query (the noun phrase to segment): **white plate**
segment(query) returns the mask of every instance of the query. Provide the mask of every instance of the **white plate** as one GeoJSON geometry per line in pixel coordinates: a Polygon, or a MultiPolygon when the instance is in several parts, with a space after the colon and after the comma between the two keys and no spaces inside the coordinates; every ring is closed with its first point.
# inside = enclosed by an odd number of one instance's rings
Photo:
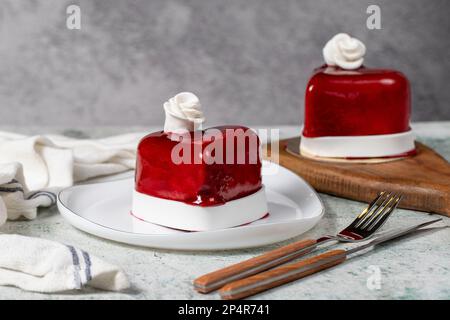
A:
{"type": "Polygon", "coordinates": [[[188,232],[171,229],[138,220],[130,215],[132,193],[134,182],[132,178],[122,180],[74,186],[61,191],[58,196],[58,208],[63,217],[75,227],[91,234],[108,239],[129,244],[157,248],[184,250],[218,250],[242,248],[260,246],[288,239],[301,234],[312,228],[321,218],[324,211],[322,203],[315,191],[303,180],[292,172],[278,165],[270,164],[269,168],[263,165],[263,182],[266,187],[270,215],[265,218],[246,225],[233,228],[200,232],[188,232]],[[274,166],[277,170],[273,173],[274,166]]]}

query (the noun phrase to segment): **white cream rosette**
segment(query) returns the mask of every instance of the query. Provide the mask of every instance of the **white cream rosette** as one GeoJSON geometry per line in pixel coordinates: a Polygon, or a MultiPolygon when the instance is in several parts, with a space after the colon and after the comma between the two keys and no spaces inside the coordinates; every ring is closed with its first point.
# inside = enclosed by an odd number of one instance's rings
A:
{"type": "Polygon", "coordinates": [[[185,130],[192,131],[199,129],[201,125],[205,120],[199,99],[195,94],[188,92],[182,92],[169,99],[163,106],[165,111],[166,116],[164,128],[164,132],[177,132],[185,130]]]}
{"type": "Polygon", "coordinates": [[[347,34],[343,33],[339,33],[332,38],[328,41],[323,49],[323,54],[326,64],[330,66],[337,66],[343,69],[352,70],[359,68],[363,63],[366,50],[365,46],[359,39],[353,38],[347,34]]]}

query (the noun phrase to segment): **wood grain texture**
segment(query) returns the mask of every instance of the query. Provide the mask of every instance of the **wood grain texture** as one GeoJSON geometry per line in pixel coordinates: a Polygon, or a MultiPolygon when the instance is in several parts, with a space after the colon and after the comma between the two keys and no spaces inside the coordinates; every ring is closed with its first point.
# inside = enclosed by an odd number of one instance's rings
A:
{"type": "Polygon", "coordinates": [[[250,276],[256,273],[264,271],[270,268],[281,264],[299,257],[311,251],[313,248],[304,251],[300,251],[309,246],[316,244],[315,240],[306,239],[289,244],[255,257],[207,274],[200,277],[194,280],[194,288],[199,292],[204,293],[208,293],[217,289],[226,284],[227,278],[233,277],[229,282],[235,281],[241,278],[250,276]],[[250,271],[256,267],[272,261],[271,265],[252,271],[250,271]],[[284,256],[297,252],[299,253],[288,257],[284,256]],[[244,272],[248,274],[239,277],[238,275],[244,272]],[[274,261],[278,259],[279,259],[275,264],[274,261]]]}
{"type": "MultiPolygon", "coordinates": [[[[378,192],[384,190],[401,192],[404,196],[398,207],[450,216],[450,164],[432,149],[416,141],[417,154],[411,157],[382,163],[338,163],[316,160],[293,154],[286,151],[286,145],[294,139],[280,141],[280,152],[279,156],[280,164],[298,174],[314,187],[317,191],[345,198],[361,201],[368,202],[376,196],[378,192]]],[[[270,146],[266,146],[270,155],[270,146]]]]}
{"type": "Polygon", "coordinates": [[[244,298],[267,290],[293,281],[334,266],[343,262],[346,260],[346,250],[334,250],[294,263],[285,265],[257,274],[253,276],[230,283],[223,287],[219,292],[222,298],[228,300],[244,298]]]}

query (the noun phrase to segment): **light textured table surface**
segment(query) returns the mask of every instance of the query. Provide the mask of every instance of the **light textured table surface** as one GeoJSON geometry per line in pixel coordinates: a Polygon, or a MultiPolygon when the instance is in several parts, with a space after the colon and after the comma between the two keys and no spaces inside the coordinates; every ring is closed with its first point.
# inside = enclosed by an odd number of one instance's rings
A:
{"type": "MultiPolygon", "coordinates": [[[[74,228],[59,215],[57,207],[41,210],[37,220],[10,222],[0,228],[0,232],[12,233],[45,238],[71,244],[120,266],[126,271],[132,284],[132,288],[126,292],[112,293],[90,289],[62,294],[42,294],[27,292],[11,287],[0,287],[0,300],[5,299],[218,299],[218,294],[201,295],[192,290],[192,280],[200,275],[289,243],[295,239],[263,247],[241,250],[206,252],[181,252],[134,247],[98,238],[85,233],[74,228]]],[[[264,293],[257,296],[252,299],[450,299],[450,228],[437,232],[381,246],[365,255],[357,257],[346,263],[324,272],[264,293]],[[380,270],[380,288],[370,287],[372,270],[380,270]]],[[[354,215],[365,207],[365,204],[323,194],[319,194],[325,206],[325,215],[315,228],[294,240],[309,237],[315,238],[321,235],[335,232],[350,222],[354,215]]],[[[420,123],[413,125],[419,140],[431,146],[448,160],[450,159],[450,121],[437,123],[420,123]]],[[[93,128],[82,130],[70,130],[58,128],[24,128],[2,127],[1,130],[29,133],[59,132],[78,137],[96,137],[133,131],[140,131],[144,128],[93,128]]],[[[426,213],[407,210],[398,210],[383,228],[407,226],[436,217],[426,213]]],[[[282,127],[282,137],[295,136],[301,129],[293,127],[282,127]]],[[[450,224],[450,219],[444,218],[444,224],[450,224]]]]}

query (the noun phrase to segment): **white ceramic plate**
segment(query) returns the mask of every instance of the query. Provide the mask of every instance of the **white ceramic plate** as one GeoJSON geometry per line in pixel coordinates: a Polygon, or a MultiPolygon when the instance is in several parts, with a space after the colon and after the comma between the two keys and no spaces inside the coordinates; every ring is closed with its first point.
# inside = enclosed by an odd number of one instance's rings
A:
{"type": "Polygon", "coordinates": [[[129,244],[157,248],[184,250],[218,250],[242,248],[260,246],[288,239],[301,234],[312,228],[320,220],[324,211],[322,203],[315,191],[303,180],[292,172],[278,165],[265,163],[263,167],[263,182],[266,187],[270,215],[265,218],[246,225],[227,229],[199,232],[188,232],[171,229],[138,220],[131,216],[130,212],[134,180],[130,178],[114,181],[74,186],[61,191],[58,196],[58,208],[63,217],[75,227],[93,235],[112,240],[129,244]]]}

